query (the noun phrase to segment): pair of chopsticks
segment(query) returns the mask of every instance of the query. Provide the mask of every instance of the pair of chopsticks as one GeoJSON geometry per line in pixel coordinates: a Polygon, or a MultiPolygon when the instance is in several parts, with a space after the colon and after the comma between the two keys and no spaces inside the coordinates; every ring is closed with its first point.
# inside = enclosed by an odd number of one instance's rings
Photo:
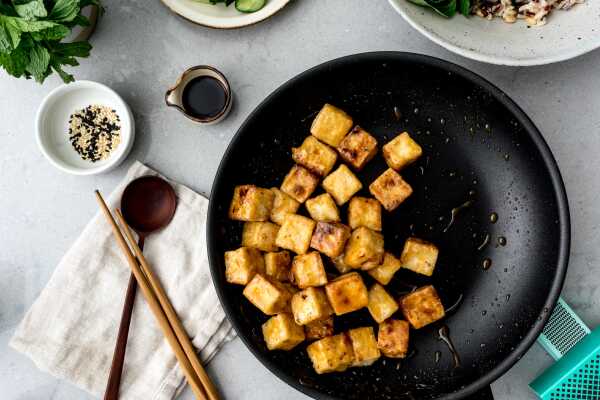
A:
{"type": "Polygon", "coordinates": [[[100,193],[96,189],[95,193],[100,206],[112,228],[115,237],[124,254],[142,292],[164,335],[172,349],[196,398],[202,400],[219,400],[216,389],[200,363],[194,348],[163,288],[144,257],[120,211],[116,209],[116,215],[119,223],[122,227],[129,244],[127,242],[100,193]]]}

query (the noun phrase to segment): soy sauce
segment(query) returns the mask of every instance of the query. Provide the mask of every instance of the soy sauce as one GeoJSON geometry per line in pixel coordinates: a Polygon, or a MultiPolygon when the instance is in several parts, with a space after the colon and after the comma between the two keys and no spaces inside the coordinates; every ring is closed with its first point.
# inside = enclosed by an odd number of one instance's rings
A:
{"type": "Polygon", "coordinates": [[[209,76],[200,76],[189,81],[185,87],[182,94],[182,103],[186,112],[199,119],[209,119],[215,117],[226,108],[227,96],[226,90],[219,80],[209,76]]]}

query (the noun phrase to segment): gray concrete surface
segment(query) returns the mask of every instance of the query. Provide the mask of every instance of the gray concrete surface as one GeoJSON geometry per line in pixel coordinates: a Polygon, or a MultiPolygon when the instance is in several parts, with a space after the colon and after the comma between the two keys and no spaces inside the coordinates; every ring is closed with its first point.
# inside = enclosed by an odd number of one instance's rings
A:
{"type": "MultiPolygon", "coordinates": [[[[84,399],[92,397],[69,384],[38,371],[29,360],[6,346],[18,322],[46,283],[59,259],[97,208],[90,194],[96,187],[108,193],[136,158],[201,192],[208,193],[219,161],[238,125],[264,97],[288,79],[314,65],[339,56],[374,50],[401,50],[428,54],[453,61],[480,73],[507,92],[522,106],[541,130],[560,164],[570,200],[573,228],[571,263],[563,295],[590,326],[600,325],[600,206],[600,156],[600,50],[565,63],[533,68],[510,68],[481,64],[453,55],[425,39],[400,18],[384,0],[295,1],[274,18],[252,27],[228,32],[202,28],[174,16],[157,1],[130,0],[126,2],[106,0],[107,12],[93,37],[93,55],[74,71],[78,78],[102,82],[116,89],[134,109],[138,138],[129,159],[114,172],[93,178],[69,176],[53,168],[37,149],[34,136],[34,116],[41,99],[60,82],[54,77],[41,87],[32,81],[16,80],[0,73],[0,265],[0,391],[2,399],[84,399]],[[231,116],[221,125],[200,128],[163,103],[164,91],[186,67],[206,63],[218,67],[230,78],[237,99],[231,116]]],[[[264,369],[238,339],[225,347],[208,368],[227,399],[306,399],[264,369]]],[[[552,361],[536,344],[511,371],[492,385],[497,400],[534,399],[526,384],[552,361]]],[[[192,400],[190,391],[180,397],[192,400]]]]}

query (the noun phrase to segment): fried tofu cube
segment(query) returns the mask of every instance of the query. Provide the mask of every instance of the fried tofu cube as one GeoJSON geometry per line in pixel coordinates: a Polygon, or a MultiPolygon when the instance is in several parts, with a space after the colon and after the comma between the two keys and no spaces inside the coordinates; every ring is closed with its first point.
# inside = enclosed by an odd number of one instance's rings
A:
{"type": "Polygon", "coordinates": [[[407,132],[403,132],[395,138],[383,146],[383,155],[385,160],[389,167],[394,169],[399,170],[416,161],[422,154],[422,149],[420,145],[413,140],[407,132]]]}
{"type": "Polygon", "coordinates": [[[292,313],[297,324],[302,325],[325,319],[333,313],[326,296],[325,291],[321,288],[310,287],[296,293],[292,296],[291,303],[292,313]]]}
{"type": "Polygon", "coordinates": [[[384,238],[382,234],[365,227],[359,227],[353,231],[345,249],[345,253],[344,262],[353,268],[360,268],[364,270],[368,270],[381,264],[384,253],[384,238]]]}
{"type": "Polygon", "coordinates": [[[332,259],[331,260],[335,268],[342,274],[344,274],[352,270],[352,267],[351,267],[344,262],[344,258],[345,256],[346,255],[342,254],[332,259]]]}
{"type": "Polygon", "coordinates": [[[274,195],[270,190],[257,187],[253,185],[242,185],[234,187],[234,195],[229,210],[229,218],[234,220],[245,221],[267,221],[273,206],[274,195]]]}
{"type": "Polygon", "coordinates": [[[261,274],[256,274],[243,290],[243,295],[254,305],[267,315],[274,315],[283,311],[287,308],[291,295],[291,294],[283,284],[279,282],[270,279],[261,274]]]}
{"type": "Polygon", "coordinates": [[[377,154],[377,140],[365,130],[358,126],[356,126],[342,141],[337,148],[340,155],[344,161],[352,166],[355,170],[359,171],[377,154]]]}
{"type": "Polygon", "coordinates": [[[411,186],[403,180],[401,176],[397,172],[390,168],[389,168],[374,181],[373,181],[369,187],[371,193],[383,206],[388,211],[392,211],[411,195],[413,191],[411,186]]]}
{"type": "Polygon", "coordinates": [[[380,284],[376,283],[370,289],[368,293],[369,300],[368,309],[371,315],[376,322],[380,323],[392,316],[397,311],[399,307],[396,301],[380,284]]]}
{"type": "Polygon", "coordinates": [[[295,162],[303,166],[315,174],[320,176],[324,176],[328,174],[334,166],[337,159],[336,151],[327,145],[322,143],[313,136],[308,136],[299,148],[292,148],[292,157],[295,162]]]}
{"type": "Polygon", "coordinates": [[[256,273],[263,273],[265,268],[263,258],[260,251],[254,248],[242,247],[240,249],[225,252],[225,276],[227,282],[235,284],[245,285],[253,278],[256,273]]]}
{"type": "Polygon", "coordinates": [[[408,352],[409,338],[409,324],[405,321],[401,320],[389,319],[379,325],[378,334],[378,346],[384,356],[392,358],[405,358],[408,352]]]}
{"type": "Polygon", "coordinates": [[[309,198],[316,188],[319,182],[319,177],[310,172],[308,169],[296,164],[292,168],[285,178],[280,188],[281,190],[299,202],[302,203],[309,198]]]}
{"type": "Polygon", "coordinates": [[[290,250],[298,254],[305,254],[308,250],[316,222],[304,216],[292,214],[287,214],[281,227],[278,232],[275,243],[279,247],[290,250]]]}
{"type": "Polygon", "coordinates": [[[307,346],[307,351],[316,372],[319,374],[334,372],[342,372],[352,365],[354,358],[352,343],[349,336],[345,333],[327,337],[314,342],[307,346]]]}
{"type": "Polygon", "coordinates": [[[305,336],[304,329],[293,321],[294,320],[290,314],[286,313],[282,313],[272,317],[262,325],[262,330],[264,339],[269,350],[290,350],[305,340],[305,336]]]}
{"type": "Polygon", "coordinates": [[[351,117],[343,111],[333,105],[325,104],[313,121],[310,130],[311,134],[323,142],[333,147],[337,147],[353,126],[353,121],[351,117]]]}
{"type": "Polygon", "coordinates": [[[274,200],[270,215],[270,220],[278,225],[282,225],[285,215],[289,213],[293,214],[297,213],[300,206],[299,202],[290,196],[280,190],[276,188],[271,188],[271,190],[274,194],[274,200]]]}
{"type": "Polygon", "coordinates": [[[438,256],[439,251],[435,245],[426,241],[417,238],[411,237],[405,243],[400,259],[402,267],[423,275],[432,276],[438,256]]]}
{"type": "Polygon", "coordinates": [[[333,172],[324,179],[322,185],[325,190],[335,199],[336,203],[340,206],[346,203],[355,194],[362,188],[362,184],[359,180],[346,165],[342,164],[333,172]]]}
{"type": "Polygon", "coordinates": [[[313,233],[310,246],[314,249],[332,258],[339,256],[344,251],[344,247],[351,234],[351,231],[349,227],[340,223],[318,222],[313,233]]]}
{"type": "Polygon", "coordinates": [[[306,339],[311,341],[321,339],[325,337],[332,336],[334,333],[334,321],[332,316],[328,318],[308,323],[304,327],[306,339]]]}
{"type": "Polygon", "coordinates": [[[282,251],[280,252],[273,252],[265,253],[264,256],[265,274],[269,277],[278,281],[282,282],[289,281],[290,275],[290,271],[291,257],[288,251],[282,251]]]}
{"type": "Polygon", "coordinates": [[[270,222],[246,222],[243,227],[242,236],[242,246],[255,248],[264,251],[270,252],[278,250],[275,241],[279,230],[279,226],[270,222]]]}
{"type": "Polygon", "coordinates": [[[340,222],[340,217],[339,212],[335,202],[331,196],[331,195],[327,193],[323,193],[323,194],[307,200],[305,205],[312,219],[317,221],[330,222],[340,222]]]}
{"type": "Polygon", "coordinates": [[[372,269],[368,270],[369,275],[370,275],[382,285],[386,285],[390,282],[394,275],[402,266],[399,259],[393,256],[391,253],[385,252],[382,264],[372,269]]]}
{"type": "Polygon", "coordinates": [[[352,272],[340,276],[326,285],[325,288],[328,299],[336,315],[342,315],[362,308],[368,306],[368,292],[361,276],[357,272],[352,272]]]}
{"type": "Polygon", "coordinates": [[[306,254],[298,255],[293,258],[291,272],[293,281],[298,287],[302,289],[314,286],[324,286],[327,282],[327,277],[323,262],[319,252],[313,251],[306,254]]]}
{"type": "Polygon", "coordinates": [[[352,365],[354,367],[370,366],[381,357],[381,355],[374,332],[373,327],[362,327],[360,328],[352,329],[347,332],[351,340],[354,354],[354,361],[352,365]]]}
{"type": "Polygon", "coordinates": [[[430,285],[422,287],[411,293],[401,298],[399,302],[402,313],[414,329],[419,329],[444,317],[445,313],[444,307],[434,287],[430,285]]]}
{"type": "Polygon", "coordinates": [[[362,226],[375,231],[382,231],[382,217],[381,204],[375,199],[356,196],[350,200],[348,208],[348,223],[352,229],[355,229],[362,226]]]}

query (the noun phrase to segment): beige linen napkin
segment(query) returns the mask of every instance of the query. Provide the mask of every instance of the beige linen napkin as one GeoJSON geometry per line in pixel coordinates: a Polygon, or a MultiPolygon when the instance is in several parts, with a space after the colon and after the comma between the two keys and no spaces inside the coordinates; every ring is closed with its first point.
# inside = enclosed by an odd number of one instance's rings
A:
{"type": "MultiPolygon", "coordinates": [[[[49,282],[24,318],[10,342],[12,347],[30,357],[38,367],[57,377],[68,380],[96,395],[103,394],[108,375],[130,270],[103,215],[98,211],[60,262],[49,282]]],[[[179,201],[173,220],[165,229],[148,237],[145,243],[144,253],[163,285],[173,305],[204,362],[209,360],[223,343],[233,338],[234,334],[219,303],[211,281],[206,251],[205,228],[208,199],[183,186],[172,181],[179,201]]],[[[184,386],[183,375],[171,350],[138,289],[130,329],[120,393],[122,399],[165,400],[174,398],[184,386]]],[[[159,175],[137,161],[130,169],[125,178],[109,198],[111,208],[117,206],[123,189],[132,179],[144,175],[159,175]]],[[[96,207],[94,195],[90,193],[89,199],[91,207],[96,207]]]]}

